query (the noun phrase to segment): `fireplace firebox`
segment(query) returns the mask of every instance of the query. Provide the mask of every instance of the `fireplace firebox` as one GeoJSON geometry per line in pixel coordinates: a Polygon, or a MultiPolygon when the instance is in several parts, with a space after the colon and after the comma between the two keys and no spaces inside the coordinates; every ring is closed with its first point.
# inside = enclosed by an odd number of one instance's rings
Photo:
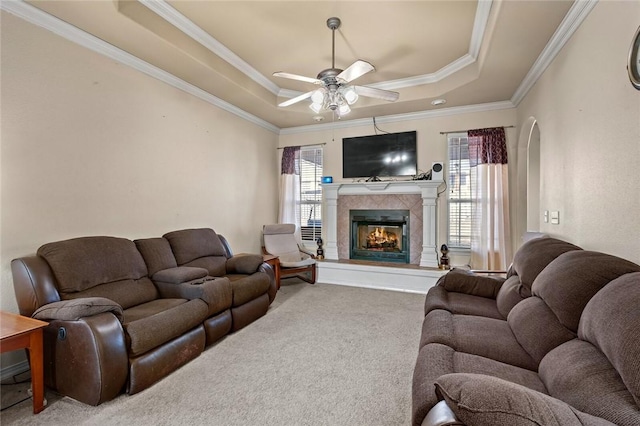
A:
{"type": "Polygon", "coordinates": [[[403,263],[410,263],[409,242],[409,220],[410,214],[409,210],[350,210],[351,235],[350,240],[350,259],[403,263]]]}

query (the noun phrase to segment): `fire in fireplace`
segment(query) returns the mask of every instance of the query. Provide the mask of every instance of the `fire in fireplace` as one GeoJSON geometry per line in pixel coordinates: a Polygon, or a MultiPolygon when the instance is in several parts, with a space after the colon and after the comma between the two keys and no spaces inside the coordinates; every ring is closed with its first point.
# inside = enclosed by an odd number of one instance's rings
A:
{"type": "Polygon", "coordinates": [[[399,242],[398,238],[395,232],[388,231],[382,226],[372,226],[368,225],[366,229],[374,228],[374,230],[368,233],[365,239],[366,241],[366,249],[375,250],[398,250],[399,242]]]}
{"type": "Polygon", "coordinates": [[[364,260],[409,263],[409,210],[350,210],[351,233],[350,258],[364,260]]]}

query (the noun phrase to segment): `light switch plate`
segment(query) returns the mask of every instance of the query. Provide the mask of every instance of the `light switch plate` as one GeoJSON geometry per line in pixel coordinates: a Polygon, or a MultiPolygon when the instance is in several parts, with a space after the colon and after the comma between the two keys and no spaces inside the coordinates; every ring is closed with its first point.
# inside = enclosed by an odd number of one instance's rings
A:
{"type": "Polygon", "coordinates": [[[551,223],[554,224],[559,224],[559,211],[551,211],[551,223]]]}
{"type": "Polygon", "coordinates": [[[549,211],[547,210],[545,210],[543,214],[543,219],[544,223],[548,223],[549,221],[549,211]]]}

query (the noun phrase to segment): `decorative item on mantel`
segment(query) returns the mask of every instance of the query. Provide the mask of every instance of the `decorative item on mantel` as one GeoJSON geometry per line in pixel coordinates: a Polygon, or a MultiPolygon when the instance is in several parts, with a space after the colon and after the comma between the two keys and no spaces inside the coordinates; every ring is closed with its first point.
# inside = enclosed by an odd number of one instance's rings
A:
{"type": "Polygon", "coordinates": [[[323,239],[320,237],[319,236],[316,242],[317,242],[318,249],[317,247],[316,258],[318,260],[323,260],[324,258],[323,239]]]}
{"type": "Polygon", "coordinates": [[[440,269],[448,270],[450,269],[450,265],[448,255],[449,250],[447,245],[443,243],[440,249],[442,255],[440,259],[439,266],[440,269]]]}

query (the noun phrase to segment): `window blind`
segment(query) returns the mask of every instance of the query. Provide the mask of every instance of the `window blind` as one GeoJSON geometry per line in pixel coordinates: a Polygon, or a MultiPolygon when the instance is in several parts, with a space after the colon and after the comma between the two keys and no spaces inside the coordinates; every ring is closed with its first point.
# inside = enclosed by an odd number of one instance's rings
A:
{"type": "Polygon", "coordinates": [[[448,246],[454,248],[471,248],[471,224],[472,210],[471,187],[469,153],[468,138],[466,133],[448,135],[449,174],[448,189],[448,246]]]}
{"type": "Polygon", "coordinates": [[[301,147],[300,152],[299,164],[300,176],[300,221],[301,237],[303,241],[315,241],[321,236],[322,214],[322,198],[321,177],[323,173],[323,150],[319,147],[301,147]]]}

